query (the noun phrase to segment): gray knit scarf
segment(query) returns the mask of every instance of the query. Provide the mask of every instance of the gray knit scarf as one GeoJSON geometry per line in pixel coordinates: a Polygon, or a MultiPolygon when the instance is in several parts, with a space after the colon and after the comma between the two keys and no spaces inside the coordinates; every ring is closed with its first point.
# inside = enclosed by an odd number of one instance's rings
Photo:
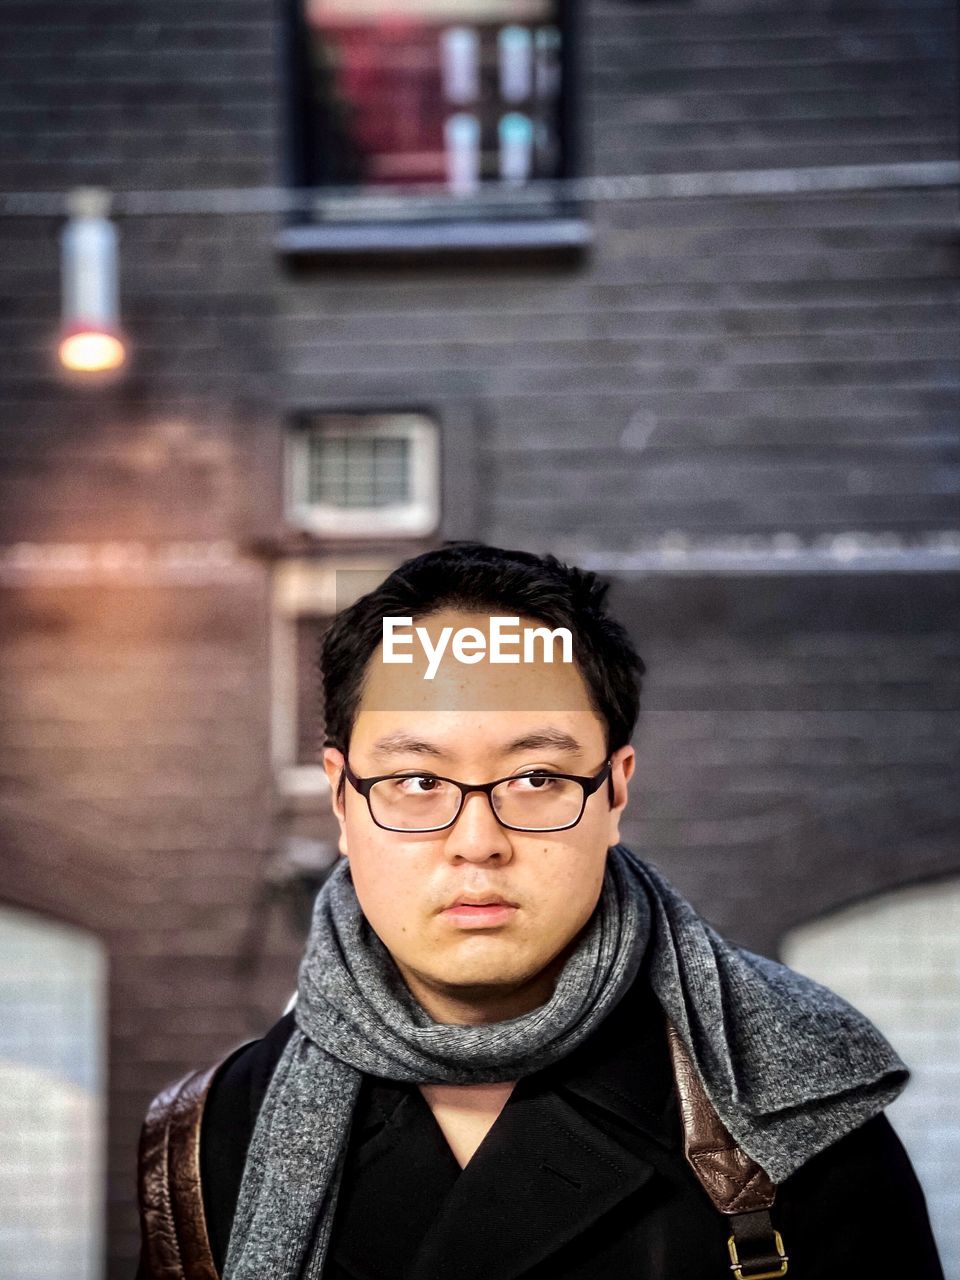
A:
{"type": "Polygon", "coordinates": [[[657,872],[620,844],[610,850],[600,901],[546,1004],[513,1020],[479,1026],[436,1024],[409,993],[386,949],[364,920],[345,860],[335,869],[318,896],[307,950],[300,969],[294,1030],[272,1076],[252,1135],[225,1264],[224,1280],[320,1280],[329,1239],[351,1118],[363,1074],[404,1082],[483,1083],[518,1079],[562,1059],[590,1035],[630,987],[649,945],[651,986],[692,1056],[708,1094],[729,1132],[778,1183],[818,1152],[890,1104],[907,1082],[907,1069],[873,1025],[837,995],[777,963],[725,942],[657,872]]]}

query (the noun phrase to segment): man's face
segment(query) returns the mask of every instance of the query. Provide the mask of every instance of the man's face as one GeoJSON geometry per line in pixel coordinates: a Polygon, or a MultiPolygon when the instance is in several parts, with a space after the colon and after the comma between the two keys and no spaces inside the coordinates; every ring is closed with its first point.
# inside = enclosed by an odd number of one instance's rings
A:
{"type": "MultiPolygon", "coordinates": [[[[612,755],[613,806],[606,782],[588,798],[581,821],[571,829],[543,833],[517,832],[500,826],[484,793],[469,794],[453,827],[434,833],[390,832],[375,825],[365,800],[348,781],[341,801],[336,797],[344,756],[329,748],[323,755],[340,827],[340,851],[349,858],[353,883],[366,918],[392,955],[411,990],[429,1008],[431,996],[510,1009],[510,993],[542,988],[529,1008],[549,997],[554,975],[598,902],[608,847],[619,839],[619,821],[633,764],[633,749],[625,746],[612,755]],[[501,907],[484,910],[476,904],[499,898],[501,907]]],[[[418,645],[413,646],[414,665],[387,665],[379,648],[370,661],[349,748],[349,765],[358,777],[418,773],[478,784],[536,769],[585,776],[595,775],[606,761],[605,726],[591,706],[584,682],[574,663],[544,662],[539,644],[535,662],[461,665],[448,652],[433,680],[423,679],[427,664],[418,645]]],[[[489,616],[447,610],[419,622],[436,645],[442,626],[489,628],[489,616]]]]}

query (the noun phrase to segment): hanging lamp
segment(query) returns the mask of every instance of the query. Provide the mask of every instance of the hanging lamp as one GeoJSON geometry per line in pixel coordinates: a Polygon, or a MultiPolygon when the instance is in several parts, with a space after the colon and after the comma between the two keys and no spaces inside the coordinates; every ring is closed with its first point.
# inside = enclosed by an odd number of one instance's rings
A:
{"type": "Polygon", "coordinates": [[[118,239],[116,227],[109,218],[111,199],[109,192],[99,188],[77,188],[67,196],[68,219],[61,236],[62,318],[59,351],[60,363],[68,370],[85,373],[97,373],[115,370],[123,364],[127,353],[119,327],[118,298],[118,239]]]}

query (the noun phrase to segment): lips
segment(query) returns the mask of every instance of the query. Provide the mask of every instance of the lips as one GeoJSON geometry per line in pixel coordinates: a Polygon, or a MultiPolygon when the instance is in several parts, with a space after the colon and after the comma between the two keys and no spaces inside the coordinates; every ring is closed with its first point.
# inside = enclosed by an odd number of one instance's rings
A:
{"type": "Polygon", "coordinates": [[[441,917],[454,927],[464,929],[496,927],[505,924],[511,920],[518,908],[516,904],[497,894],[461,894],[440,912],[441,917]]]}
{"type": "Polygon", "coordinates": [[[499,895],[494,894],[482,895],[461,894],[444,909],[450,909],[461,906],[474,907],[499,906],[517,907],[515,903],[499,895]]]}

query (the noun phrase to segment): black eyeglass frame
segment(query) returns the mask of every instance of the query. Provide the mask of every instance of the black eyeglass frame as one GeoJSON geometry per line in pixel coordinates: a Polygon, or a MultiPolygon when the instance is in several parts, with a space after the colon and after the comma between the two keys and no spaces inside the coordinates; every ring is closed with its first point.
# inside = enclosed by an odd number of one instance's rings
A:
{"type": "Polygon", "coordinates": [[[533,770],[526,774],[513,774],[482,784],[468,784],[427,771],[409,771],[363,778],[356,775],[344,758],[344,774],[354,788],[365,799],[372,821],[381,829],[398,834],[425,834],[447,830],[455,824],[461,814],[467,795],[473,792],[485,793],[492,813],[498,823],[506,829],[526,833],[543,833],[569,830],[581,821],[588,800],[611,774],[611,759],[607,759],[597,774],[590,776],[575,775],[544,770],[533,770]],[[493,789],[503,783],[519,778],[540,776],[574,781],[582,787],[582,801],[580,811],[574,820],[559,827],[538,828],[520,827],[504,822],[497,813],[492,802],[493,789]],[[440,826],[425,828],[401,828],[389,826],[379,821],[373,811],[369,793],[377,782],[407,778],[427,777],[449,783],[460,790],[460,803],[452,820],[440,826]]]}

